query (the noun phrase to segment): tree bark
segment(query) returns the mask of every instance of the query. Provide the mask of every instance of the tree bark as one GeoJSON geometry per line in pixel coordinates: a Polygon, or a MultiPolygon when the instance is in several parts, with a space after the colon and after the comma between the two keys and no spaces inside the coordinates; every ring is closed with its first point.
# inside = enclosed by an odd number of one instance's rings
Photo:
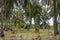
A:
{"type": "Polygon", "coordinates": [[[57,22],[57,18],[56,7],[56,0],[53,0],[54,12],[54,36],[55,36],[60,33],[58,33],[57,22]]]}
{"type": "Polygon", "coordinates": [[[39,21],[37,17],[34,17],[35,27],[35,31],[38,32],[39,32],[39,21]]]}

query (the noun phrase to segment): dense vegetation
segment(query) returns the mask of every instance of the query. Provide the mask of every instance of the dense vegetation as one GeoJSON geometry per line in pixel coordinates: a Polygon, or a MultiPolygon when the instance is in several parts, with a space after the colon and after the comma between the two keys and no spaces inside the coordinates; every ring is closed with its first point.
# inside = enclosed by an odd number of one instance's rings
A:
{"type": "Polygon", "coordinates": [[[7,31],[11,31],[12,33],[16,33],[17,30],[21,32],[25,32],[27,29],[27,31],[31,31],[30,30],[33,29],[32,32],[34,29],[36,33],[40,33],[40,29],[41,31],[45,29],[46,30],[47,29],[48,30],[52,30],[53,32],[53,33],[51,32],[52,35],[54,33],[54,36],[57,36],[59,34],[58,27],[59,20],[60,16],[60,4],[59,0],[0,0],[0,36],[2,37],[6,35],[4,34],[6,30],[7,31]],[[54,19],[53,23],[54,22],[53,26],[52,27],[49,23],[49,21],[52,17],[54,19]],[[24,29],[25,31],[23,31],[24,29]],[[57,19],[58,19],[58,20],[57,21],[57,19]],[[33,21],[34,21],[34,22],[33,23],[33,21]]]}

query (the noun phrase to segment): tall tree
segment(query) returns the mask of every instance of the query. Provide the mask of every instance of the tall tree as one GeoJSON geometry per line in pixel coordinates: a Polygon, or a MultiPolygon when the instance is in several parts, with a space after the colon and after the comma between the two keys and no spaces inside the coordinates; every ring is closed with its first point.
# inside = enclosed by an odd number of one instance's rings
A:
{"type": "Polygon", "coordinates": [[[54,36],[55,36],[60,33],[58,33],[57,22],[57,17],[56,6],[56,0],[53,0],[54,10],[54,36]]]}

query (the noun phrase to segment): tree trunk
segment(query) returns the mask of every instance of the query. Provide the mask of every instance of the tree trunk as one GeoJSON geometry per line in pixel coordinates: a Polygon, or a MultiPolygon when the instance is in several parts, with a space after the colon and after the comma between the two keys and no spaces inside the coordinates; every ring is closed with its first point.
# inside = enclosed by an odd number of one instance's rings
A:
{"type": "Polygon", "coordinates": [[[29,28],[27,29],[30,29],[31,25],[32,18],[30,18],[29,23],[29,28]]]}
{"type": "Polygon", "coordinates": [[[35,25],[35,31],[38,32],[39,32],[39,20],[36,16],[34,19],[35,25]]]}
{"type": "Polygon", "coordinates": [[[1,7],[1,22],[0,33],[0,37],[4,37],[3,25],[3,7],[1,7]]]}
{"type": "Polygon", "coordinates": [[[58,33],[57,22],[57,18],[56,7],[56,0],[53,0],[54,10],[54,36],[55,36],[60,33],[58,33]]]}

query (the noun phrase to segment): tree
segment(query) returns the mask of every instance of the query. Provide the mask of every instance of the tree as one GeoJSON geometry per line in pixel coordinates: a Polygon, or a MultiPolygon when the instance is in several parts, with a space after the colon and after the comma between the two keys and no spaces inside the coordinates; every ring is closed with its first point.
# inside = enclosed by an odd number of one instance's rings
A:
{"type": "Polygon", "coordinates": [[[53,0],[54,10],[54,36],[55,36],[60,33],[58,33],[57,22],[57,17],[56,6],[56,0],[53,0]]]}
{"type": "MultiPolygon", "coordinates": [[[[5,23],[5,25],[9,23],[7,22],[9,22],[11,17],[13,15],[12,11],[13,13],[13,9],[15,9],[15,6],[13,5],[19,6],[20,3],[21,5],[20,1],[22,0],[2,0],[2,4],[3,8],[2,12],[3,18],[3,23],[5,23]]],[[[18,8],[19,8],[19,7],[18,6],[18,8]]]]}
{"type": "Polygon", "coordinates": [[[40,26],[41,24],[41,28],[46,28],[50,26],[48,21],[51,17],[50,13],[51,15],[50,11],[51,13],[51,7],[50,0],[41,0],[41,4],[40,4],[42,7],[42,12],[40,17],[41,19],[40,23],[41,22],[40,26]],[[48,26],[47,27],[47,25],[48,25],[48,26]]]}

